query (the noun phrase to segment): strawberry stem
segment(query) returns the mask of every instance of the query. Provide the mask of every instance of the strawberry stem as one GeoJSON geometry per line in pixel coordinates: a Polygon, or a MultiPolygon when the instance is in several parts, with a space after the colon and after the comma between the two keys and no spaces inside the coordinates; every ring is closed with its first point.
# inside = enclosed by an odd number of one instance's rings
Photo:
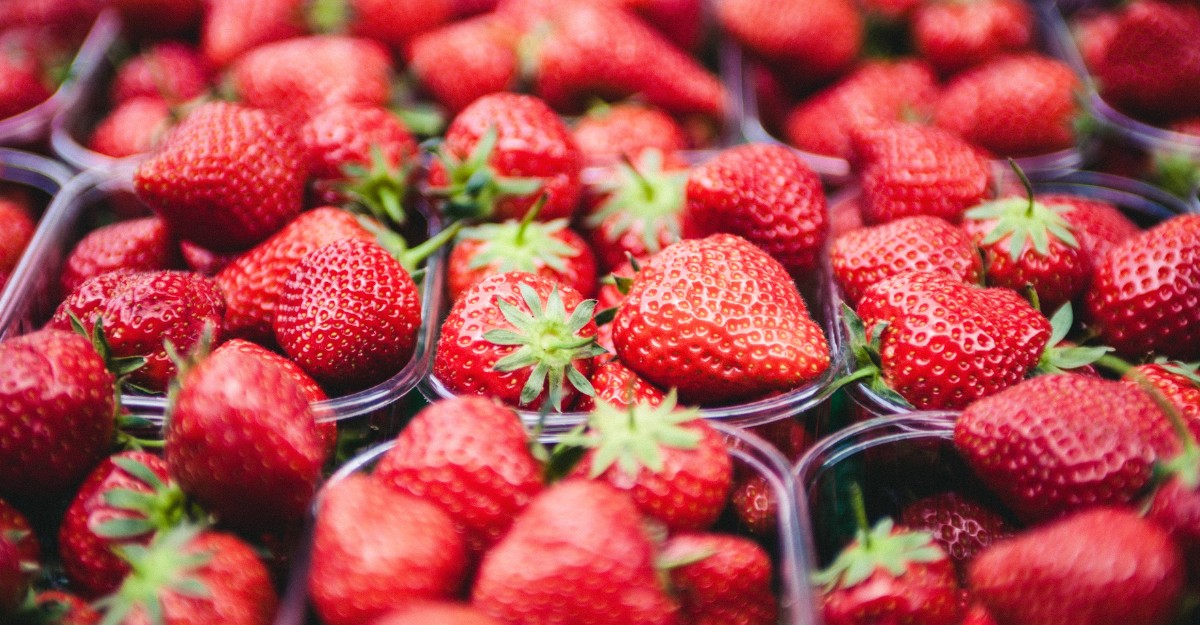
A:
{"type": "Polygon", "coordinates": [[[548,194],[543,192],[523,217],[519,225],[514,238],[515,243],[519,246],[524,245],[526,238],[526,233],[531,223],[536,221],[548,199],[548,194]]]}
{"type": "Polygon", "coordinates": [[[857,528],[862,538],[862,543],[865,548],[870,549],[872,541],[868,516],[866,512],[864,493],[859,482],[851,482],[848,487],[851,505],[857,528]]]}

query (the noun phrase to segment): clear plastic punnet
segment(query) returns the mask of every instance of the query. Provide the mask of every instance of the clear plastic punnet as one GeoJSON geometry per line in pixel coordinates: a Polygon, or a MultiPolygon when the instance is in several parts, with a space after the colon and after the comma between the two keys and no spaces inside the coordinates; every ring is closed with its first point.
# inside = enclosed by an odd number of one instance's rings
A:
{"type": "MultiPolygon", "coordinates": [[[[801,543],[807,531],[801,524],[796,497],[797,485],[784,458],[768,443],[754,435],[722,423],[712,424],[724,437],[736,470],[762,476],[769,486],[779,511],[774,533],[756,538],[770,553],[774,567],[773,576],[779,607],[779,625],[816,625],[813,599],[806,579],[810,564],[806,559],[808,552],[801,543]]],[[[312,519],[311,514],[303,543],[293,558],[287,584],[274,625],[317,625],[321,622],[314,614],[308,598],[307,575],[311,554],[312,519]]],[[[390,440],[365,451],[341,467],[326,483],[334,483],[353,473],[369,472],[384,454],[395,445],[390,440]]],[[[720,520],[715,531],[745,534],[745,530],[731,523],[729,528],[720,520]]]]}

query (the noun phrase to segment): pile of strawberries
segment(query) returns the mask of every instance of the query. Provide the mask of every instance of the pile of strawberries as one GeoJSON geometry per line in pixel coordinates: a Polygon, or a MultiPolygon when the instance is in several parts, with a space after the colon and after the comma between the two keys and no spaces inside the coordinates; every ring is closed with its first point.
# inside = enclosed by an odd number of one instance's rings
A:
{"type": "Polygon", "coordinates": [[[0,121],[6,120],[34,108],[48,100],[61,82],[68,77],[68,69],[84,36],[102,8],[99,3],[88,0],[65,0],[58,2],[6,2],[0,9],[0,121]]]}

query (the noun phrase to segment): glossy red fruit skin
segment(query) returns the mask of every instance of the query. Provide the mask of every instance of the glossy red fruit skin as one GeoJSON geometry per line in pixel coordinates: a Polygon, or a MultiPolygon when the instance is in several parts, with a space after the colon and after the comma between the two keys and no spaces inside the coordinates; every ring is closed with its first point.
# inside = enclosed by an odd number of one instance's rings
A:
{"type": "Polygon", "coordinates": [[[379,149],[389,167],[398,168],[409,163],[418,153],[417,141],[400,119],[386,109],[377,106],[351,103],[335,103],[313,116],[304,126],[303,137],[312,162],[312,176],[318,180],[339,181],[346,177],[344,169],[347,165],[357,165],[369,170],[372,161],[372,148],[379,149]]]}
{"type": "Polygon", "coordinates": [[[28,243],[33,236],[36,226],[26,202],[15,197],[11,198],[0,195],[0,273],[11,273],[17,264],[28,243]]]}
{"type": "Polygon", "coordinates": [[[818,83],[838,75],[852,65],[862,47],[864,32],[863,18],[855,4],[846,0],[789,0],[777,3],[759,2],[755,0],[723,0],[716,4],[717,18],[731,36],[750,51],[804,80],[801,84],[818,83]]]}
{"type": "Polygon", "coordinates": [[[955,564],[961,574],[965,574],[965,568],[976,555],[992,544],[1010,537],[1017,530],[998,511],[952,490],[917,500],[907,505],[900,514],[900,523],[913,529],[929,531],[937,545],[942,548],[955,564]]]}
{"type": "Polygon", "coordinates": [[[21,568],[22,562],[19,553],[15,544],[0,536],[0,615],[7,615],[16,612],[28,590],[28,578],[21,568]]]}
{"type": "Polygon", "coordinates": [[[1200,79],[1200,56],[1195,53],[1194,41],[1200,34],[1200,8],[1189,3],[1146,1],[1131,4],[1120,11],[1116,24],[1101,57],[1091,67],[1104,99],[1118,108],[1153,120],[1183,117],[1200,114],[1200,99],[1194,87],[1200,79]]]}
{"type": "Polygon", "coordinates": [[[395,53],[402,53],[415,37],[433,30],[453,17],[454,0],[350,0],[348,4],[353,17],[349,25],[349,32],[355,36],[374,40],[384,44],[395,53]]]}
{"type": "MultiPolygon", "coordinates": [[[[105,493],[117,489],[129,490],[140,493],[152,493],[151,488],[116,465],[111,456],[95,468],[84,482],[69,506],[59,529],[59,551],[64,568],[76,591],[90,597],[98,597],[115,591],[130,569],[129,564],[115,554],[112,548],[124,545],[147,544],[152,537],[152,533],[121,539],[104,538],[94,531],[99,524],[116,519],[146,518],[140,514],[111,506],[104,501],[105,493]]],[[[117,456],[141,463],[166,483],[170,483],[166,463],[160,457],[143,452],[123,452],[117,456]]]]}
{"type": "Polygon", "coordinates": [[[6,119],[33,108],[49,98],[51,93],[33,67],[29,64],[17,63],[6,58],[0,58],[0,96],[0,119],[6,119]]]}
{"type": "Polygon", "coordinates": [[[65,261],[60,280],[62,293],[69,294],[85,281],[100,274],[118,270],[141,271],[164,270],[180,267],[181,261],[175,240],[162,219],[155,217],[147,217],[112,224],[93,230],[77,243],[65,261]]]}
{"type": "Polygon", "coordinates": [[[184,233],[189,240],[215,251],[229,251],[245,249],[267,238],[299,213],[309,164],[298,132],[282,118],[268,112],[225,103],[208,103],[196,109],[178,125],[158,152],[140,164],[134,176],[134,184],[139,198],[158,213],[175,232],[184,233]]]}
{"type": "Polygon", "coordinates": [[[308,255],[296,267],[283,285],[274,322],[276,340],[288,355],[317,380],[332,388],[359,390],[386,380],[401,370],[414,354],[422,307],[417,286],[401,263],[375,242],[353,239],[344,239],[319,248],[308,255]]]}
{"type": "Polygon", "coordinates": [[[1177,372],[1173,372],[1158,364],[1149,363],[1136,366],[1121,379],[1124,383],[1136,389],[1142,389],[1141,383],[1130,375],[1136,372],[1169,401],[1179,413],[1183,421],[1194,437],[1200,438],[1200,386],[1177,372]]]}
{"type": "Polygon", "coordinates": [[[769,556],[763,548],[748,538],[727,534],[705,533],[680,533],[671,536],[663,546],[660,558],[668,561],[673,557],[709,551],[713,554],[701,560],[669,571],[672,585],[681,598],[684,613],[693,623],[707,625],[726,623],[730,625],[769,625],[776,622],[778,609],[777,600],[771,590],[772,564],[769,556]]]}
{"type": "Polygon", "coordinates": [[[1099,330],[1101,340],[1122,355],[1136,357],[1153,353],[1184,361],[1200,359],[1200,215],[1186,215],[1173,218],[1124,241],[1099,261],[1092,285],[1086,296],[1087,313],[1092,326],[1099,330]]]}
{"type": "Polygon", "coordinates": [[[240,256],[241,252],[215,252],[183,239],[179,244],[179,251],[185,266],[194,272],[207,277],[213,277],[240,256]]]}
{"type": "Polygon", "coordinates": [[[503,622],[528,624],[573,623],[581,625],[672,625],[680,622],[677,609],[659,582],[653,569],[654,549],[642,527],[639,513],[628,497],[601,483],[574,478],[557,484],[540,494],[514,522],[508,534],[485,555],[471,592],[471,603],[503,622]]]}
{"type": "Polygon", "coordinates": [[[201,33],[201,52],[215,67],[223,68],[247,51],[264,44],[304,35],[302,22],[303,0],[209,0],[201,33]]]}
{"type": "Polygon", "coordinates": [[[435,99],[452,113],[457,113],[479,98],[492,93],[510,91],[518,78],[517,33],[505,27],[490,16],[483,16],[446,25],[415,38],[409,47],[409,68],[421,84],[435,99]],[[459,68],[471,68],[470,72],[461,72],[459,68]]]}
{"type": "Polygon", "coordinates": [[[425,625],[431,623],[437,623],[441,625],[503,625],[502,623],[473,607],[462,603],[446,602],[415,602],[409,605],[394,611],[371,622],[374,625],[425,625]]]}
{"type": "MultiPolygon", "coordinates": [[[[595,255],[585,239],[571,227],[566,226],[548,235],[564,243],[572,252],[562,258],[565,271],[560,271],[535,258],[536,271],[531,272],[574,289],[585,299],[593,297],[597,289],[597,264],[595,255]]],[[[451,300],[455,301],[472,285],[489,276],[503,273],[500,261],[472,269],[471,265],[477,255],[486,250],[490,242],[482,239],[460,237],[450,253],[447,271],[447,287],[451,300]]],[[[538,228],[539,224],[530,224],[528,228],[538,228]]]]}
{"type": "Polygon", "coordinates": [[[603,355],[596,358],[602,362],[597,364],[590,379],[595,392],[595,397],[585,396],[580,399],[576,406],[577,411],[591,411],[595,406],[596,399],[618,406],[628,406],[635,403],[642,403],[654,406],[660,405],[665,397],[665,392],[644,379],[611,355],[603,355]]]}
{"type": "Polygon", "coordinates": [[[324,489],[318,505],[311,560],[307,578],[309,596],[317,612],[327,625],[353,625],[369,621],[411,601],[453,599],[463,581],[466,563],[465,546],[450,517],[435,504],[396,491],[382,482],[362,474],[355,474],[324,489]]]}
{"type": "Polygon", "coordinates": [[[270,528],[300,519],[310,503],[326,455],[307,396],[298,384],[282,369],[262,359],[232,349],[215,352],[184,375],[165,433],[165,456],[170,473],[190,495],[230,526],[246,528],[270,528]]]}
{"type": "Polygon", "coordinates": [[[1039,201],[1048,206],[1055,207],[1071,226],[1083,252],[1089,260],[1094,272],[1100,260],[1104,258],[1112,247],[1135,235],[1141,230],[1116,207],[1105,202],[1080,196],[1057,194],[1039,195],[1039,201]]]}
{"type": "Polygon", "coordinates": [[[829,366],[828,344],[822,331],[809,316],[804,302],[783,266],[748,241],[727,233],[701,239],[681,241],[666,249],[643,265],[625,302],[621,305],[613,322],[614,344],[621,360],[645,379],[663,388],[677,387],[682,401],[704,405],[726,403],[759,397],[774,391],[789,391],[821,375],[829,366]],[[711,283],[723,286],[718,292],[707,286],[711,283]],[[765,344],[754,338],[771,336],[765,344]],[[730,345],[739,348],[726,354],[730,345]]]}
{"type": "Polygon", "coordinates": [[[114,104],[120,104],[139,97],[147,97],[173,104],[180,104],[201,95],[208,89],[212,76],[212,69],[205,58],[188,45],[174,41],[166,41],[154,45],[148,50],[122,64],[118,69],[110,90],[110,98],[114,104]]]}
{"type": "Polygon", "coordinates": [[[969,236],[962,230],[937,217],[920,215],[900,219],[876,226],[852,230],[835,239],[829,251],[833,274],[846,300],[852,305],[856,305],[868,287],[885,278],[908,271],[941,271],[968,283],[979,283],[983,273],[982,261],[969,236]]]}
{"type": "Polygon", "coordinates": [[[64,611],[56,625],[96,625],[100,622],[101,614],[95,610],[85,601],[79,597],[62,591],[48,590],[38,593],[35,597],[35,602],[39,607],[51,605],[58,606],[64,611]]]}
{"type": "Polygon", "coordinates": [[[1034,14],[1023,0],[987,0],[967,4],[951,2],[934,2],[918,4],[911,18],[914,43],[921,56],[943,74],[950,74],[976,66],[1005,53],[1026,49],[1031,46],[1035,32],[1034,14]]]}
{"type": "MultiPolygon", "coordinates": [[[[539,215],[541,221],[570,217],[574,213],[582,193],[580,178],[583,161],[582,156],[567,127],[543,101],[531,96],[506,93],[496,93],[480,98],[461,111],[446,130],[444,148],[460,159],[466,159],[480,139],[492,128],[496,130],[498,142],[487,163],[499,177],[538,178],[543,184],[538,191],[527,196],[503,198],[496,203],[492,218],[499,221],[522,218],[541,194],[547,194],[547,201],[539,215]]],[[[448,184],[445,168],[436,160],[429,170],[428,181],[433,188],[448,184]]]]}
{"type": "Polygon", "coordinates": [[[689,177],[686,192],[687,200],[681,218],[683,238],[700,238],[720,232],[738,235],[767,252],[795,276],[807,275],[815,271],[828,234],[828,216],[824,192],[818,176],[794,151],[778,145],[758,144],[727,149],[711,161],[693,169],[689,177]]]}
{"type": "Polygon", "coordinates": [[[1152,463],[1169,457],[1179,447],[1168,422],[1149,396],[1118,382],[1085,376],[1068,374],[1037,377],[978,401],[965,409],[955,427],[954,444],[968,465],[1017,516],[1029,522],[1058,517],[1087,506],[1129,504],[1150,480],[1152,463]]]}
{"type": "Polygon", "coordinates": [[[47,327],[72,330],[69,314],[74,314],[89,330],[100,320],[113,355],[118,357],[141,356],[146,358],[145,364],[129,376],[130,381],[151,390],[164,391],[177,370],[163,344],[167,339],[184,355],[197,344],[205,327],[210,326],[214,341],[219,342],[222,336],[221,321],[226,310],[216,282],[193,273],[178,271],[156,271],[150,272],[102,274],[83,283],[60,304],[47,327]]]}
{"type": "Polygon", "coordinates": [[[0,358],[5,364],[6,374],[0,378],[0,467],[0,495],[50,498],[70,488],[104,457],[111,445],[114,432],[114,378],[87,339],[74,333],[47,329],[0,342],[0,358]]]}
{"type": "Polygon", "coordinates": [[[543,488],[543,469],[530,453],[529,438],[518,416],[510,409],[488,399],[477,397],[459,397],[438,402],[420,411],[399,435],[395,446],[381,459],[372,476],[398,490],[437,504],[451,516],[465,539],[468,550],[477,557],[497,542],[508,530],[514,518],[543,488]]]}
{"type": "Polygon", "coordinates": [[[1068,622],[1080,625],[1164,625],[1172,621],[1184,583],[1184,564],[1177,548],[1165,532],[1130,509],[1097,508],[1030,530],[1013,539],[996,544],[983,553],[972,563],[969,576],[972,590],[1000,625],[1049,625],[1068,622]]]}
{"type": "Polygon", "coordinates": [[[161,99],[146,97],[136,97],[120,104],[109,113],[96,127],[88,141],[88,150],[113,158],[123,158],[153,151],[162,141],[172,122],[169,106],[161,99]]]}
{"type": "Polygon", "coordinates": [[[689,148],[686,135],[680,123],[661,109],[645,105],[629,103],[618,103],[586,113],[575,124],[572,130],[574,139],[590,163],[614,163],[624,154],[637,163],[642,152],[648,149],[656,149],[665,154],[671,154],[689,148]]]}
{"type": "Polygon", "coordinates": [[[849,589],[839,589],[825,593],[819,600],[825,625],[867,625],[878,623],[882,614],[898,625],[956,625],[960,622],[959,589],[953,561],[946,556],[933,562],[925,563],[909,563],[902,576],[894,576],[885,569],[879,567],[868,578],[849,589]]]}

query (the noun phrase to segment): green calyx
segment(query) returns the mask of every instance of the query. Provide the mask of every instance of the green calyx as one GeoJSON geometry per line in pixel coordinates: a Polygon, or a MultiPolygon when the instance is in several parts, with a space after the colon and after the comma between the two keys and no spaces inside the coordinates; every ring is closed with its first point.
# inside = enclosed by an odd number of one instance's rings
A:
{"type": "Polygon", "coordinates": [[[99,537],[114,540],[124,540],[172,529],[199,515],[199,511],[190,505],[182,489],[175,482],[166,483],[146,465],[134,459],[125,457],[114,457],[113,462],[123,471],[149,488],[150,493],[124,488],[112,489],[102,495],[105,505],[129,512],[135,516],[107,520],[91,528],[99,537]]]}
{"type": "Polygon", "coordinates": [[[981,245],[989,246],[1009,237],[1008,251],[1011,261],[1017,261],[1025,250],[1027,242],[1031,242],[1036,253],[1042,257],[1049,256],[1050,236],[1073,248],[1078,248],[1079,244],[1073,233],[1073,228],[1061,215],[1065,207],[1048,206],[1035,201],[1032,186],[1022,170],[1010,158],[1010,163],[1026,190],[1027,198],[1008,198],[986,203],[969,210],[964,214],[965,218],[975,220],[997,220],[996,224],[981,241],[981,245]]]}
{"type": "Polygon", "coordinates": [[[351,12],[347,0],[310,0],[306,12],[307,23],[315,33],[337,33],[344,32],[349,21],[351,12]]]}
{"type": "Polygon", "coordinates": [[[865,580],[881,568],[894,577],[902,577],[911,564],[936,562],[946,557],[944,552],[934,544],[932,535],[927,532],[904,532],[893,534],[894,524],[890,518],[884,518],[870,530],[860,529],[855,543],[843,550],[829,567],[813,575],[811,579],[813,583],[824,588],[826,592],[841,588],[851,588],[865,580]]]}
{"type": "Polygon", "coordinates": [[[597,300],[585,300],[568,316],[558,288],[553,288],[544,305],[532,287],[521,283],[518,288],[527,311],[503,298],[496,300],[499,310],[512,329],[493,329],[484,333],[483,338],[494,345],[518,347],[515,351],[496,362],[493,369],[499,372],[512,372],[528,368],[532,369],[518,399],[521,405],[530,404],[545,390],[553,410],[561,412],[564,382],[568,382],[579,392],[589,396],[595,395],[591,382],[574,366],[574,360],[585,359],[606,353],[605,349],[597,344],[594,336],[581,337],[580,332],[591,320],[597,300]]]}
{"type": "Polygon", "coordinates": [[[564,273],[568,270],[566,259],[577,255],[576,251],[556,235],[568,226],[567,220],[563,219],[546,222],[535,221],[546,201],[544,193],[522,220],[486,224],[464,229],[459,236],[459,240],[473,240],[483,242],[478,251],[468,264],[472,270],[492,266],[497,267],[501,273],[516,271],[536,273],[543,267],[548,267],[559,273],[564,273]]]}
{"type": "Polygon", "coordinates": [[[640,225],[642,243],[651,254],[660,251],[659,232],[665,229],[677,241],[681,236],[678,214],[682,211],[685,199],[685,189],[688,176],[686,171],[663,171],[664,157],[659,150],[646,150],[641,156],[640,169],[625,156],[624,161],[618,167],[618,180],[599,185],[597,190],[608,195],[607,199],[586,221],[587,226],[595,228],[615,216],[616,220],[608,233],[612,241],[619,238],[636,224],[640,225]]]}
{"type": "Polygon", "coordinates": [[[448,186],[428,188],[429,195],[444,199],[444,211],[451,217],[460,218],[489,217],[494,213],[495,205],[503,198],[529,196],[542,188],[542,182],[535,178],[514,178],[498,176],[487,163],[496,146],[498,139],[497,130],[493,125],[479,140],[470,155],[465,159],[460,159],[444,149],[444,145],[438,145],[434,150],[434,155],[446,170],[448,186]]]}
{"type": "Polygon", "coordinates": [[[654,406],[647,403],[635,403],[627,407],[616,406],[600,400],[588,418],[586,433],[579,428],[564,436],[560,444],[597,450],[589,471],[589,478],[594,479],[605,473],[614,464],[630,478],[635,477],[643,467],[655,473],[663,469],[662,449],[692,450],[699,446],[703,435],[699,431],[681,426],[700,418],[699,410],[694,408],[677,408],[677,393],[672,389],[660,405],[654,406]]]}
{"type": "Polygon", "coordinates": [[[1186,198],[1197,192],[1200,187],[1200,160],[1193,156],[1176,152],[1159,151],[1153,154],[1150,178],[1153,183],[1177,196],[1186,198]]]}
{"type": "Polygon", "coordinates": [[[360,207],[377,219],[396,225],[403,225],[406,220],[403,203],[407,190],[407,184],[412,166],[404,165],[393,165],[378,146],[372,146],[370,167],[366,167],[360,164],[350,164],[342,168],[348,180],[338,185],[339,191],[356,206],[360,207]]]}
{"type": "Polygon", "coordinates": [[[1050,319],[1051,335],[1035,369],[1033,374],[1059,374],[1097,363],[1114,348],[1106,346],[1089,346],[1062,344],[1073,326],[1073,311],[1071,303],[1066,303],[1055,312],[1050,319]]]}
{"type": "Polygon", "coordinates": [[[903,407],[912,408],[910,402],[889,386],[883,378],[881,349],[882,335],[889,324],[880,322],[873,325],[869,338],[864,323],[849,305],[843,303],[841,308],[844,324],[847,330],[849,347],[853,358],[853,370],[848,374],[834,381],[831,388],[837,389],[857,381],[864,381],[871,390],[886,401],[903,407]]]}
{"type": "Polygon", "coordinates": [[[123,622],[136,607],[145,614],[147,622],[155,625],[164,625],[165,619],[162,597],[168,592],[200,599],[211,598],[211,591],[195,574],[211,560],[211,554],[196,553],[190,554],[185,553],[187,546],[200,535],[202,528],[197,526],[184,526],[158,535],[148,546],[136,545],[124,545],[114,548],[115,552],[129,563],[131,570],[116,593],[95,604],[106,612],[99,625],[116,625],[123,622]]]}
{"type": "Polygon", "coordinates": [[[425,260],[455,238],[463,228],[464,223],[459,221],[454,222],[417,246],[410,247],[404,237],[369,216],[359,216],[358,220],[361,225],[375,236],[375,241],[403,266],[415,280],[419,279],[417,267],[425,260]]]}
{"type": "Polygon", "coordinates": [[[140,356],[118,357],[114,356],[105,334],[102,317],[97,316],[94,323],[90,329],[72,312],[68,311],[69,320],[73,330],[88,339],[98,354],[103,358],[106,367],[118,380],[118,387],[125,382],[128,376],[145,365],[147,358],[140,356]]]}

